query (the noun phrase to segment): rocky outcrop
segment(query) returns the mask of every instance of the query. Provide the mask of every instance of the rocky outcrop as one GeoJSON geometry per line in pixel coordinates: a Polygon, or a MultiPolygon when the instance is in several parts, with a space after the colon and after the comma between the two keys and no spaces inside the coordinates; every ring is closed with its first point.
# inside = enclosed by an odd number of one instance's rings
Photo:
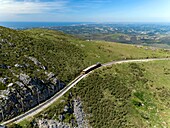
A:
{"type": "Polygon", "coordinates": [[[46,83],[45,83],[41,80],[37,78],[30,78],[28,75],[24,74],[20,74],[19,79],[20,77],[20,81],[17,81],[10,86],[9,85],[7,90],[1,91],[0,107],[1,111],[0,116],[0,120],[6,120],[16,116],[22,112],[24,112],[30,109],[35,106],[44,101],[53,95],[58,91],[63,88],[65,84],[61,82],[58,81],[60,80],[56,80],[56,84],[54,84],[50,81],[49,81],[46,83]],[[14,87],[11,87],[12,86],[14,87]]]}
{"type": "MultiPolygon", "coordinates": [[[[82,103],[80,99],[79,98],[77,99],[73,99],[70,105],[69,106],[69,102],[66,106],[64,106],[63,110],[63,114],[61,114],[58,116],[58,120],[60,121],[54,120],[41,118],[37,118],[36,120],[36,124],[37,124],[39,128],[70,128],[70,126],[76,128],[90,128],[88,121],[86,118],[86,114],[84,113],[82,103]],[[74,119],[73,117],[69,122],[68,124],[64,123],[65,119],[64,121],[66,115],[70,115],[68,114],[72,114],[74,115],[74,119]],[[74,107],[71,107],[72,106],[74,107]]],[[[70,101],[72,99],[71,97],[70,101]]],[[[69,99],[68,101],[70,102],[69,99]]]]}
{"type": "Polygon", "coordinates": [[[39,119],[37,123],[39,128],[70,128],[70,125],[65,123],[54,120],[41,119],[40,121],[39,119]]]}
{"type": "MultiPolygon", "coordinates": [[[[0,122],[14,117],[34,107],[40,103],[46,100],[52,96],[57,92],[63,88],[64,88],[65,84],[56,77],[55,73],[49,72],[46,69],[36,58],[30,57],[29,58],[32,62],[40,68],[36,70],[41,70],[41,72],[44,72],[44,78],[32,77],[27,74],[23,72],[19,72],[18,75],[16,71],[15,74],[13,71],[9,69],[10,70],[12,75],[16,77],[12,82],[8,82],[9,77],[0,77],[0,83],[1,83],[7,86],[6,90],[0,90],[0,122]]],[[[21,68],[24,66],[21,64],[15,64],[14,66],[17,68],[21,68]]],[[[7,65],[1,64],[0,67],[3,68],[7,69],[7,65]]]]}
{"type": "Polygon", "coordinates": [[[78,128],[88,128],[88,122],[85,118],[86,116],[83,110],[82,103],[80,100],[81,99],[76,99],[78,100],[74,99],[74,113],[73,113],[75,117],[77,122],[78,128]]]}

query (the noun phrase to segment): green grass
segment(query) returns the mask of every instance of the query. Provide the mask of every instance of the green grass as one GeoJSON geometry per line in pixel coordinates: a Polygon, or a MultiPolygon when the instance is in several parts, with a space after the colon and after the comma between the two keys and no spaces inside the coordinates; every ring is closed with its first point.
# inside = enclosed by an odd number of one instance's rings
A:
{"type": "Polygon", "coordinates": [[[154,62],[145,63],[133,64],[135,63],[127,64],[115,65],[111,67],[106,68],[96,71],[90,75],[84,80],[79,83],[72,91],[77,95],[80,96],[84,104],[84,108],[87,114],[92,114],[89,118],[91,126],[96,128],[101,127],[127,127],[147,127],[151,128],[158,127],[170,127],[170,122],[168,118],[170,109],[169,110],[170,100],[170,80],[167,78],[170,76],[169,71],[170,61],[156,61],[154,62]]]}
{"type": "MultiPolygon", "coordinates": [[[[75,97],[80,97],[83,102],[83,108],[88,115],[89,122],[92,127],[97,128],[110,128],[114,127],[115,128],[119,127],[126,128],[132,128],[145,127],[152,128],[156,127],[161,128],[166,127],[170,127],[170,122],[169,118],[170,114],[170,80],[168,79],[170,76],[170,61],[154,61],[152,62],[138,63],[120,64],[100,69],[94,72],[88,76],[74,87],[71,91],[75,97]]],[[[60,106],[58,100],[57,102],[39,115],[47,114],[51,111],[55,112],[54,106],[56,108],[60,106]]],[[[63,98],[67,98],[66,94],[63,98]]]]}
{"type": "MultiPolygon", "coordinates": [[[[109,67],[96,71],[82,81],[74,88],[72,90],[74,97],[78,96],[82,99],[85,112],[93,116],[89,116],[89,121],[90,125],[97,128],[101,127],[157,127],[170,126],[168,123],[170,95],[169,86],[170,62],[166,61],[158,61],[156,62],[152,62],[140,64],[130,64],[114,65],[113,67],[109,67]]],[[[11,70],[16,74],[23,72],[30,75],[32,77],[38,77],[42,79],[45,79],[44,71],[30,61],[24,56],[32,56],[37,58],[43,65],[47,66],[48,72],[54,72],[59,79],[67,83],[73,79],[86,67],[98,62],[104,63],[116,60],[143,58],[159,58],[170,57],[170,51],[159,49],[154,50],[146,47],[138,47],[131,45],[98,41],[84,41],[63,33],[54,31],[39,29],[35,29],[23,31],[18,31],[5,28],[1,28],[0,31],[0,40],[4,38],[15,45],[11,46],[4,44],[0,52],[0,64],[5,64],[11,66],[11,70]],[[26,63],[30,65],[30,68],[21,69],[13,66],[17,63],[22,64],[26,63]]],[[[63,98],[66,102],[62,102],[59,100],[43,112],[34,117],[42,117],[50,119],[57,119],[59,114],[63,112],[63,108],[69,98],[66,94],[63,98]]],[[[13,76],[10,70],[0,68],[0,77],[9,77],[8,83],[17,81],[17,77],[13,76]]],[[[68,122],[72,114],[64,121],[68,122]]],[[[0,88],[4,90],[4,84],[0,88]]],[[[21,125],[28,124],[26,123],[21,123],[21,125]]]]}
{"type": "Polygon", "coordinates": [[[8,128],[37,128],[37,125],[35,125],[35,120],[32,118],[34,117],[27,119],[26,119],[18,123],[19,124],[13,123],[8,125],[8,128]]]}
{"type": "Polygon", "coordinates": [[[17,31],[5,28],[1,28],[0,32],[1,36],[0,35],[0,40],[5,39],[9,42],[13,44],[11,47],[8,43],[3,43],[3,46],[1,47],[0,56],[0,64],[4,64],[11,67],[12,70],[5,69],[0,68],[0,77],[5,78],[3,77],[7,77],[9,78],[7,82],[7,84],[13,82],[14,82],[18,79],[11,72],[11,70],[15,73],[17,75],[22,72],[26,73],[32,77],[37,77],[41,79],[45,79],[46,75],[44,74],[44,70],[37,66],[31,61],[24,56],[29,56],[37,58],[42,64],[43,65],[47,67],[47,71],[55,73],[59,79],[67,83],[76,77],[82,69],[88,65],[89,64],[84,61],[85,55],[85,53],[80,49],[68,41],[71,39],[71,36],[64,35],[63,33],[53,31],[41,30],[19,31],[17,31]],[[26,68],[16,68],[14,65],[16,64],[29,64],[30,66],[26,68]],[[40,36],[43,32],[44,36],[40,36]],[[34,33],[38,33],[37,35],[34,33]],[[54,34],[52,35],[49,34],[54,34]]]}
{"type": "Polygon", "coordinates": [[[98,41],[92,42],[80,41],[77,43],[73,43],[75,44],[87,54],[86,58],[85,60],[89,61],[92,63],[100,62],[104,63],[109,62],[115,60],[129,59],[140,58],[154,58],[169,57],[169,52],[165,50],[159,49],[153,50],[150,48],[144,47],[140,47],[140,48],[136,46],[132,45],[123,44],[110,42],[98,41]]]}
{"type": "MultiPolygon", "coordinates": [[[[37,38],[44,37],[47,39],[52,41],[53,42],[57,42],[57,40],[61,40],[65,41],[71,45],[76,46],[84,55],[83,57],[86,62],[86,65],[93,64],[100,62],[105,63],[114,60],[130,59],[137,58],[153,58],[166,57],[170,57],[170,52],[162,49],[151,50],[153,48],[141,47],[140,48],[133,45],[129,45],[118,43],[109,42],[99,41],[84,41],[69,35],[63,34],[64,33],[48,30],[37,29],[33,29],[25,31],[30,33],[31,37],[37,38]]],[[[60,46],[63,47],[65,46],[60,46]]]]}
{"type": "Polygon", "coordinates": [[[108,35],[112,37],[110,38],[114,40],[119,40],[119,37],[124,36],[130,38],[129,36],[125,34],[124,34],[119,33],[115,34],[108,35]]]}
{"type": "MultiPolygon", "coordinates": [[[[112,43],[100,41],[84,41],[69,35],[60,32],[42,29],[34,29],[22,31],[18,31],[0,27],[0,40],[6,39],[8,43],[2,43],[0,54],[0,64],[4,64],[12,68],[9,70],[0,68],[0,77],[4,78],[5,77],[9,77],[7,84],[14,82],[18,79],[16,76],[12,75],[11,71],[12,70],[17,76],[20,72],[24,72],[32,77],[37,77],[43,79],[45,79],[44,71],[37,66],[31,61],[24,56],[31,56],[37,58],[43,65],[47,67],[48,72],[54,72],[58,78],[66,83],[72,80],[85,68],[89,66],[98,62],[105,63],[110,61],[117,60],[137,58],[145,58],[166,57],[170,57],[170,52],[168,51],[159,49],[155,50],[150,49],[145,47],[139,48],[135,46],[116,43],[112,43]],[[27,68],[16,68],[14,65],[16,64],[28,64],[31,66],[27,68]],[[7,44],[11,43],[12,45],[7,44]]],[[[6,89],[5,85],[0,84],[0,89],[6,89]]]]}

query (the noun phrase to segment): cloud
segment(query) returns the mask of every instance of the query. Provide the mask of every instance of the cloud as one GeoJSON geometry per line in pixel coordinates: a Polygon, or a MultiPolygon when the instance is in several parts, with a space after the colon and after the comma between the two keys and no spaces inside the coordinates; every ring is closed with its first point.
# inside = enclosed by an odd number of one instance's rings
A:
{"type": "Polygon", "coordinates": [[[49,2],[44,2],[37,0],[24,0],[20,1],[14,0],[0,0],[0,14],[32,14],[43,13],[51,11],[55,12],[56,11],[62,11],[66,8],[67,2],[68,1],[61,0],[49,2]]]}

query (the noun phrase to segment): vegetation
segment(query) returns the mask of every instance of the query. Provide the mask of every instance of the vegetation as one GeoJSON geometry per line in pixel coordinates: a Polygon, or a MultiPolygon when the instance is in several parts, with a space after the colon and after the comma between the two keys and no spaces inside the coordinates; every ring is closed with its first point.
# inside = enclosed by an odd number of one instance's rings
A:
{"type": "Polygon", "coordinates": [[[169,50],[158,49],[145,47],[140,47],[132,45],[115,43],[111,42],[97,41],[98,42],[89,41],[91,42],[83,41],[79,41],[79,42],[75,44],[82,49],[87,55],[85,59],[87,61],[91,60],[90,61],[90,63],[93,64],[97,62],[105,63],[108,62],[115,60],[133,59],[138,58],[156,58],[169,57],[169,50]]]}
{"type": "MultiPolygon", "coordinates": [[[[96,128],[103,127],[165,127],[170,126],[168,117],[170,116],[169,108],[170,104],[170,87],[168,86],[170,83],[169,78],[170,72],[169,65],[170,67],[170,62],[166,61],[158,61],[140,64],[142,63],[137,64],[133,63],[129,64],[116,65],[98,70],[93,73],[81,82],[74,88],[72,90],[73,97],[80,97],[83,102],[84,111],[89,115],[88,119],[91,126],[96,128]]],[[[28,59],[29,56],[37,58],[46,68],[47,72],[54,72],[58,78],[67,83],[73,79],[86,67],[97,62],[103,63],[115,60],[142,58],[170,57],[170,52],[167,50],[147,48],[148,47],[139,47],[131,45],[98,41],[86,41],[58,32],[41,29],[35,29],[22,31],[18,31],[0,27],[0,78],[8,77],[7,83],[14,82],[18,74],[24,72],[32,77],[46,78],[45,71],[28,59]],[[24,65],[20,67],[16,67],[15,64],[24,65]],[[9,66],[7,68],[3,66],[9,66]]],[[[63,108],[70,100],[68,94],[55,103],[46,110],[35,117],[41,117],[51,119],[57,119],[59,114],[63,113],[63,108]]],[[[29,120],[20,125],[27,128],[33,125],[29,120]]],[[[74,118],[72,114],[66,116],[65,121],[69,122],[71,118],[74,118]]],[[[5,89],[6,85],[0,84],[0,89],[5,89]]]]}
{"type": "Polygon", "coordinates": [[[67,92],[64,97],[63,97],[58,100],[53,104],[45,110],[42,112],[36,115],[35,118],[41,118],[50,119],[63,121],[67,123],[70,123],[71,125],[71,120],[74,119],[73,110],[73,105],[72,107],[73,99],[75,97],[70,96],[69,92],[68,94],[67,92]],[[64,111],[65,106],[69,106],[69,108],[67,112],[64,111]],[[59,115],[62,115],[63,117],[63,119],[61,120],[59,119],[59,115]]]}
{"type": "Polygon", "coordinates": [[[8,128],[37,128],[37,126],[34,120],[32,119],[28,119],[30,120],[25,120],[21,122],[18,124],[14,123],[9,125],[8,128]]]}
{"type": "MultiPolygon", "coordinates": [[[[23,72],[31,76],[32,77],[37,77],[42,78],[46,77],[43,70],[37,65],[35,65],[32,61],[27,58],[30,56],[36,58],[37,60],[41,62],[41,64],[45,66],[49,73],[50,72],[54,72],[58,77],[60,79],[67,83],[69,81],[75,77],[82,69],[88,65],[84,60],[85,56],[84,52],[69,42],[68,41],[68,37],[70,40],[70,36],[67,36],[62,33],[58,32],[52,32],[53,34],[50,38],[50,31],[43,30],[39,31],[40,30],[22,31],[17,31],[1,27],[0,32],[1,36],[0,37],[1,48],[0,55],[0,64],[10,67],[10,71],[6,68],[1,68],[0,66],[0,77],[4,78],[8,78],[7,84],[10,83],[16,79],[16,75],[23,72]],[[20,67],[16,67],[15,64],[17,64],[21,65],[20,67]],[[39,32],[39,35],[35,34],[39,32]],[[12,74],[17,74],[15,75],[12,74]]],[[[4,85],[1,85],[0,89],[4,89],[4,85]]]]}
{"type": "Polygon", "coordinates": [[[84,103],[84,108],[87,113],[92,115],[89,118],[91,126],[96,127],[142,127],[169,127],[170,125],[169,119],[167,119],[170,113],[166,111],[170,111],[169,107],[170,89],[169,71],[170,61],[161,61],[159,62],[154,62],[139,64],[132,63],[128,64],[117,65],[99,70],[93,73],[80,83],[76,87],[73,91],[76,95],[80,96],[84,103]]]}
{"type": "MultiPolygon", "coordinates": [[[[77,85],[71,90],[74,98],[80,97],[83,102],[83,108],[87,115],[89,115],[88,117],[90,125],[95,128],[115,127],[123,127],[127,128],[138,127],[147,127],[151,128],[158,127],[169,127],[170,125],[169,119],[170,113],[170,85],[170,80],[168,79],[170,75],[170,61],[152,61],[154,62],[140,63],[133,63],[116,65],[105,68],[100,69],[96,71],[91,74],[77,85]]],[[[55,108],[60,108],[62,100],[59,100],[43,112],[39,114],[36,118],[41,117],[45,118],[50,116],[49,112],[56,116],[58,114],[58,110],[55,108]]],[[[61,98],[67,101],[68,97],[68,94],[61,98]]]]}
{"type": "Polygon", "coordinates": [[[30,118],[29,120],[24,120],[17,124],[19,126],[22,128],[37,128],[37,124],[36,124],[34,119],[30,118]]]}
{"type": "Polygon", "coordinates": [[[4,86],[1,82],[0,86],[0,90],[5,89],[6,85],[16,80],[18,73],[24,72],[32,77],[37,77],[42,78],[46,77],[43,70],[38,66],[34,64],[31,60],[28,59],[29,56],[34,57],[44,65],[49,72],[54,72],[59,79],[67,83],[76,77],[84,68],[89,66],[95,63],[100,62],[102,63],[107,62],[114,60],[140,58],[166,57],[170,56],[170,52],[165,50],[158,49],[154,49],[143,47],[137,48],[139,47],[134,46],[115,43],[102,42],[84,41],[63,33],[59,32],[42,29],[34,29],[22,31],[18,31],[9,29],[2,27],[0,27],[0,47],[1,51],[0,52],[0,77],[4,78],[8,77],[7,83],[4,86]],[[16,68],[15,64],[19,64],[21,66],[16,68]],[[7,67],[10,68],[10,70],[7,70],[7,67]]]}
{"type": "Polygon", "coordinates": [[[10,128],[21,128],[23,127],[18,124],[14,124],[16,123],[12,124],[9,126],[7,127],[10,128]]]}

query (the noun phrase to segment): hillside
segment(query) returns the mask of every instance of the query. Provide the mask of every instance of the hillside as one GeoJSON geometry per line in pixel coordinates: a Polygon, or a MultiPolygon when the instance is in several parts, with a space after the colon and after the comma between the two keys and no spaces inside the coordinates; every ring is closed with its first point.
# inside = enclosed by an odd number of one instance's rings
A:
{"type": "MultiPolygon", "coordinates": [[[[88,66],[90,65],[88,64],[94,64],[98,62],[105,63],[114,60],[130,59],[139,58],[156,58],[169,57],[170,55],[170,51],[168,50],[154,48],[150,47],[146,47],[131,45],[117,43],[100,41],[85,41],[66,34],[55,31],[46,30],[40,29],[33,29],[31,30],[26,30],[27,33],[28,31],[30,35],[31,33],[31,37],[41,39],[45,37],[47,39],[53,42],[58,42],[58,40],[62,40],[66,42],[72,46],[76,46],[76,48],[80,49],[82,53],[85,56],[82,56],[87,64],[85,65],[88,66]],[[138,54],[133,54],[136,53],[138,54]]],[[[64,50],[67,47],[65,46],[61,44],[64,50]]]]}
{"type": "MultiPolygon", "coordinates": [[[[91,127],[98,128],[137,128],[153,128],[170,127],[170,121],[168,117],[170,116],[169,102],[170,98],[170,82],[169,78],[170,74],[170,61],[152,61],[154,62],[134,63],[114,65],[106,68],[99,69],[91,74],[77,85],[69,92],[62,98],[53,105],[43,112],[33,118],[36,119],[42,119],[42,118],[55,120],[59,120],[58,115],[64,115],[64,122],[71,123],[69,120],[72,118],[76,118],[75,112],[71,113],[67,111],[65,116],[64,108],[70,103],[73,103],[73,107],[69,108],[75,110],[74,103],[76,98],[82,106],[83,106],[81,110],[85,112],[85,117],[83,117],[83,120],[87,121],[91,127]]],[[[26,125],[20,124],[25,127],[29,122],[25,122],[26,125]]],[[[83,126],[87,126],[84,123],[83,126]]],[[[81,115],[78,116],[81,118],[81,115]]]]}
{"type": "MultiPolygon", "coordinates": [[[[149,58],[162,57],[166,57],[170,56],[170,52],[165,50],[129,45],[120,44],[116,43],[100,42],[96,42],[86,41],[80,40],[69,35],[64,34],[60,32],[53,31],[40,29],[35,29],[23,31],[17,31],[1,27],[0,32],[1,48],[0,59],[1,69],[0,67],[1,72],[6,72],[1,75],[3,76],[7,74],[11,76],[10,70],[5,70],[5,67],[10,66],[11,70],[16,73],[22,71],[26,72],[34,76],[33,69],[28,68],[24,68],[25,63],[29,63],[33,68],[37,68],[35,64],[28,59],[28,57],[33,57],[40,61],[41,65],[45,67],[48,71],[57,73],[58,78],[66,82],[67,82],[74,78],[78,74],[79,74],[81,70],[90,65],[99,62],[103,63],[108,62],[114,60],[128,59],[137,58],[149,58]]],[[[8,79],[9,83],[12,81],[8,79]]],[[[41,73],[37,74],[40,75],[41,73]]]]}
{"type": "Polygon", "coordinates": [[[11,118],[37,105],[47,99],[53,95],[61,89],[69,82],[73,79],[86,67],[95,63],[100,62],[102,63],[116,60],[138,58],[170,57],[170,52],[166,50],[143,47],[134,46],[130,45],[125,45],[116,43],[100,42],[94,42],[81,40],[69,35],[59,32],[41,29],[34,29],[22,31],[18,31],[9,29],[8,28],[0,27],[0,91],[0,105],[1,111],[0,116],[0,120],[6,120],[11,118]]]}
{"type": "Polygon", "coordinates": [[[158,62],[152,62],[140,64],[134,64],[136,63],[118,65],[103,69],[100,70],[92,74],[83,81],[79,83],[74,90],[76,95],[80,96],[84,106],[85,112],[92,115],[89,118],[91,126],[96,128],[101,127],[130,127],[128,128],[137,127],[147,127],[151,128],[158,127],[169,127],[170,123],[168,118],[170,115],[169,103],[170,95],[170,80],[168,79],[170,74],[170,68],[169,70],[170,62],[168,61],[162,61],[158,62]]]}

